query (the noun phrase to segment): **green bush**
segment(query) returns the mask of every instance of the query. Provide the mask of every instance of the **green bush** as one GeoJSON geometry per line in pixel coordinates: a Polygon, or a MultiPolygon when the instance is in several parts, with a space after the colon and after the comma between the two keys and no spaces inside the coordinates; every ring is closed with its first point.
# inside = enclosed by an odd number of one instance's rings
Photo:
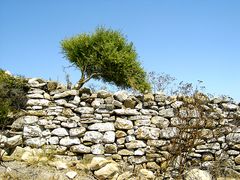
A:
{"type": "Polygon", "coordinates": [[[21,77],[15,77],[10,75],[6,73],[5,72],[4,70],[0,69],[0,127],[3,128],[7,125],[12,123],[13,119],[13,117],[9,114],[14,114],[20,110],[21,109],[25,107],[27,99],[26,94],[27,90],[28,92],[28,87],[25,79],[21,77]]]}

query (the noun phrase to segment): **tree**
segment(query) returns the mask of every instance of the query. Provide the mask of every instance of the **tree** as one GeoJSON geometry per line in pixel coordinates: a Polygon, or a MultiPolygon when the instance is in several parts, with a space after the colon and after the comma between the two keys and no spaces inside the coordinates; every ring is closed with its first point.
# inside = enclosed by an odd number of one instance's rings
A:
{"type": "Polygon", "coordinates": [[[106,82],[112,83],[122,88],[131,88],[143,92],[146,90],[150,90],[150,86],[147,80],[145,71],[143,69],[139,61],[137,61],[137,54],[132,42],[128,42],[121,32],[101,27],[96,29],[95,33],[89,34],[85,33],[77,35],[71,38],[62,40],[61,43],[62,51],[65,57],[69,60],[71,64],[80,69],[81,73],[81,77],[78,83],[78,88],[80,88],[88,81],[93,78],[93,79],[102,80],[106,82]]]}

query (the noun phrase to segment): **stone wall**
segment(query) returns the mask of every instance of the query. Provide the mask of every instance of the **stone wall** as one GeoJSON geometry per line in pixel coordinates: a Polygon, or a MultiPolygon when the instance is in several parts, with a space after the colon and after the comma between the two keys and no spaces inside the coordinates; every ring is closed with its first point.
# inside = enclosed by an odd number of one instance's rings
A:
{"type": "MultiPolygon", "coordinates": [[[[179,96],[169,97],[163,94],[148,94],[136,96],[130,95],[122,91],[113,94],[103,90],[93,94],[90,89],[84,88],[80,90],[67,90],[66,87],[54,82],[48,82],[35,78],[29,80],[30,89],[27,95],[29,99],[27,103],[26,114],[15,121],[11,127],[14,132],[22,134],[24,145],[34,147],[50,146],[56,149],[59,153],[80,156],[84,154],[89,154],[110,156],[115,160],[122,160],[131,164],[143,164],[154,169],[167,167],[166,162],[175,162],[175,167],[179,163],[188,162],[190,166],[195,165],[204,167],[208,167],[215,162],[220,160],[228,163],[235,170],[240,170],[240,130],[239,126],[240,116],[240,110],[239,105],[227,99],[221,99],[217,98],[210,100],[202,94],[197,94],[194,98],[179,96]],[[185,160],[181,159],[180,156],[184,156],[185,160]]],[[[8,144],[16,142],[17,136],[8,138],[8,144]]]]}

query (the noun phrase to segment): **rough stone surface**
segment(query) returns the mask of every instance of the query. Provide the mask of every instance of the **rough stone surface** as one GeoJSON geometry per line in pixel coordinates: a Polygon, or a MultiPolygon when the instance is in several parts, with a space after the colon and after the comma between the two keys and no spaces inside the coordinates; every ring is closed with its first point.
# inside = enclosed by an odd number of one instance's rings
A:
{"type": "Polygon", "coordinates": [[[77,145],[71,146],[70,151],[78,153],[90,153],[91,152],[91,148],[82,144],[77,145]]]}
{"type": "Polygon", "coordinates": [[[125,130],[134,128],[133,127],[133,122],[129,120],[118,118],[115,123],[116,130],[117,129],[124,129],[125,130]]]}
{"type": "Polygon", "coordinates": [[[64,128],[56,128],[58,129],[54,129],[51,133],[53,135],[60,136],[61,137],[70,135],[68,133],[68,131],[64,128]]]}
{"type": "Polygon", "coordinates": [[[75,137],[71,137],[67,136],[68,137],[65,137],[61,139],[59,144],[63,146],[69,146],[76,145],[80,144],[80,142],[79,138],[75,137]]]}
{"type": "Polygon", "coordinates": [[[205,171],[198,169],[193,169],[189,171],[186,173],[185,179],[188,180],[212,180],[212,176],[206,171],[205,171]]]}

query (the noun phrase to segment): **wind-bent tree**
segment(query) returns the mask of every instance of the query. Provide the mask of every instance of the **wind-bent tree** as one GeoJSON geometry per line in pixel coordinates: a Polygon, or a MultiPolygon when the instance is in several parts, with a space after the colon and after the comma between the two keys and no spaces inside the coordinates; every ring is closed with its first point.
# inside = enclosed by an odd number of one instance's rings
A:
{"type": "Polygon", "coordinates": [[[81,77],[78,83],[78,88],[80,88],[88,81],[93,78],[107,82],[112,83],[122,88],[131,88],[143,92],[146,90],[150,90],[150,86],[147,80],[146,74],[137,58],[137,54],[132,42],[128,42],[126,38],[118,31],[112,30],[101,27],[96,29],[95,33],[89,34],[84,33],[75,36],[71,38],[63,40],[61,42],[63,53],[68,60],[75,66],[80,69],[81,73],[81,77]]]}

